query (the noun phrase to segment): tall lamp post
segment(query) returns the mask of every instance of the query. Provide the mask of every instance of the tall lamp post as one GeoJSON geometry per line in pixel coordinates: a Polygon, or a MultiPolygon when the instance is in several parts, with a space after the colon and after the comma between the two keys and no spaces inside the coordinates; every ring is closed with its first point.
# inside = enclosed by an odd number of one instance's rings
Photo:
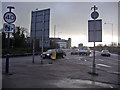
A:
{"type": "Polygon", "coordinates": [[[58,32],[58,37],[59,39],[59,35],[60,33],[63,34],[61,33],[63,32],[58,32]]]}
{"type": "Polygon", "coordinates": [[[113,45],[113,23],[105,23],[103,24],[108,24],[112,25],[112,47],[113,45]]]}
{"type": "Polygon", "coordinates": [[[85,33],[83,33],[86,39],[85,44],[86,42],[86,47],[87,45],[87,34],[85,33]]]}

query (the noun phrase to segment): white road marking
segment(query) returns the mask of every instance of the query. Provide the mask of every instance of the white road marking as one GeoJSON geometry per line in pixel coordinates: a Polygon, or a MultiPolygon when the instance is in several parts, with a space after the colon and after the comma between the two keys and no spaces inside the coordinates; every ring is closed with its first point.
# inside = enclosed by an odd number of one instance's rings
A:
{"type": "Polygon", "coordinates": [[[99,59],[97,60],[103,61],[105,60],[99,59]]]}
{"type": "Polygon", "coordinates": [[[99,66],[108,67],[112,67],[110,66],[103,64],[96,64],[99,66]]]}

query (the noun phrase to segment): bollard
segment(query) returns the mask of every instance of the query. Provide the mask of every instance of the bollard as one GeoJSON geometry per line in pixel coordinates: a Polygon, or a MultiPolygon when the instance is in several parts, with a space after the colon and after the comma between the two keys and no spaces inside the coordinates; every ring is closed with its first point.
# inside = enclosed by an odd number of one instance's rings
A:
{"type": "Polygon", "coordinates": [[[52,52],[52,59],[55,60],[56,58],[56,51],[52,52]]]}

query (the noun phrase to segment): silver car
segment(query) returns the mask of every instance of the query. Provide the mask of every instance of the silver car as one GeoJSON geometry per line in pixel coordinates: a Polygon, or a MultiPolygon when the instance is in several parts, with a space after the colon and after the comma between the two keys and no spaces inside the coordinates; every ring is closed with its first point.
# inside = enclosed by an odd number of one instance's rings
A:
{"type": "Polygon", "coordinates": [[[107,50],[102,50],[101,55],[102,56],[111,56],[110,52],[107,50]]]}

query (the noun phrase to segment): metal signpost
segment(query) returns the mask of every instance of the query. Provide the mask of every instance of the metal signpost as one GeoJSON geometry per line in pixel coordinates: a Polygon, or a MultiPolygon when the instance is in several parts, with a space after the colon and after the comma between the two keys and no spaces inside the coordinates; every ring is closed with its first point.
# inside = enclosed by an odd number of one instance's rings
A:
{"type": "MultiPolygon", "coordinates": [[[[33,61],[32,61],[34,64],[34,59],[35,45],[35,40],[38,39],[39,41],[39,46],[41,49],[41,53],[43,53],[44,49],[43,51],[44,47],[49,47],[50,46],[49,33],[49,29],[50,15],[50,9],[43,9],[45,10],[40,10],[32,11],[32,16],[31,20],[32,18],[31,23],[31,37],[33,41],[33,61]]],[[[41,60],[41,64],[43,64],[43,57],[41,60]]]]}
{"type": "Polygon", "coordinates": [[[94,46],[93,55],[93,60],[92,69],[92,73],[89,74],[95,75],[99,75],[96,73],[96,69],[95,58],[95,42],[102,42],[102,20],[95,20],[98,18],[99,14],[96,10],[99,9],[94,5],[95,6],[90,9],[93,10],[94,10],[91,15],[92,19],[95,19],[93,20],[89,20],[88,23],[88,34],[89,36],[88,41],[90,42],[94,42],[94,46]]]}
{"type": "Polygon", "coordinates": [[[96,38],[95,36],[95,42],[101,42],[102,40],[102,20],[100,19],[96,19],[98,20],[88,20],[88,41],[90,42],[94,42],[94,31],[95,29],[95,34],[96,38]],[[95,25],[94,26],[94,24],[95,24],[95,25]]]}
{"type": "Polygon", "coordinates": [[[4,31],[3,29],[3,32],[8,33],[7,42],[7,48],[6,61],[5,71],[7,75],[9,72],[9,47],[10,41],[9,36],[10,38],[10,33],[12,33],[14,31],[15,25],[10,23],[14,23],[16,19],[16,15],[12,12],[11,13],[11,9],[16,9],[14,7],[10,6],[6,7],[9,9],[9,12],[6,12],[3,17],[4,21],[6,22],[3,27],[4,31]]]}

